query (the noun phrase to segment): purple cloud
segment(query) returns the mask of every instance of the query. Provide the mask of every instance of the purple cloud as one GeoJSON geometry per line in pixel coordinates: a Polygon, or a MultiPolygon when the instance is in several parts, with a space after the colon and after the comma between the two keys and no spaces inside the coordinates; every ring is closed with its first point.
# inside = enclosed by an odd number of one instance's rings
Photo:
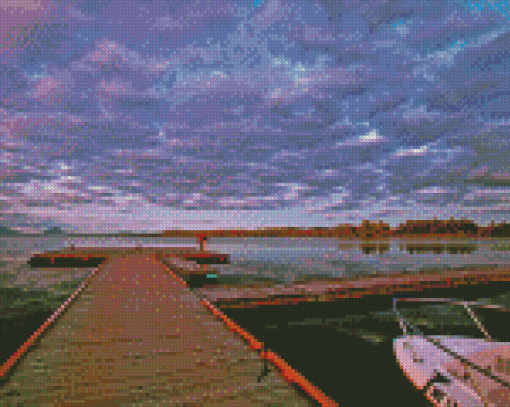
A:
{"type": "Polygon", "coordinates": [[[142,2],[130,8],[118,2],[25,2],[19,7],[3,1],[0,13],[10,16],[0,28],[4,46],[0,50],[0,204],[14,222],[61,222],[76,218],[80,227],[93,223],[88,216],[76,217],[80,209],[108,215],[114,228],[129,220],[143,224],[142,210],[160,216],[169,211],[177,218],[217,210],[232,215],[239,211],[260,211],[322,215],[328,225],[336,219],[397,214],[402,217],[429,211],[474,214],[481,219],[505,216],[508,160],[509,45],[508,16],[498,10],[474,10],[463,4],[437,3],[433,9],[424,3],[387,1],[358,2],[269,0],[257,7],[243,1],[142,2]]]}

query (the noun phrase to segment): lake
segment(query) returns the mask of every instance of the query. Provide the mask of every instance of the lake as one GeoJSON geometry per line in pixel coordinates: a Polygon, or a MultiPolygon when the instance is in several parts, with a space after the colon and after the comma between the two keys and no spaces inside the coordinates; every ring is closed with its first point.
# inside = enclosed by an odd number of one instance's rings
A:
{"type": "MultiPolygon", "coordinates": [[[[209,266],[220,273],[219,283],[235,284],[267,279],[279,282],[288,282],[305,278],[338,277],[379,274],[412,273],[449,268],[504,267],[510,264],[509,241],[504,239],[475,240],[471,239],[429,240],[412,241],[400,239],[377,241],[342,240],[335,238],[278,238],[274,237],[232,238],[208,238],[207,249],[216,252],[230,254],[231,264],[209,266]]],[[[89,247],[182,246],[197,247],[196,238],[129,238],[65,237],[54,236],[50,237],[0,237],[0,306],[4,317],[14,315],[24,309],[55,309],[75,290],[92,269],[76,268],[52,270],[32,268],[26,263],[32,254],[68,247],[72,244],[89,247]]]]}
{"type": "MultiPolygon", "coordinates": [[[[429,270],[439,271],[446,268],[481,267],[504,266],[510,265],[509,239],[473,240],[452,239],[447,241],[430,240],[408,241],[397,239],[382,241],[368,241],[342,240],[335,238],[277,238],[273,237],[233,238],[208,238],[207,250],[230,254],[231,264],[213,266],[224,276],[242,276],[246,279],[265,278],[283,282],[287,282],[309,276],[316,277],[343,277],[352,275],[369,274],[417,273],[429,270]]],[[[42,288],[34,279],[37,275],[30,272],[30,267],[26,264],[31,254],[68,247],[72,245],[97,247],[174,246],[197,247],[195,238],[114,238],[80,237],[76,238],[62,237],[0,237],[0,286],[9,287],[29,284],[35,287],[42,288]]],[[[78,269],[75,275],[78,279],[81,274],[78,269]]]]}
{"type": "MultiPolygon", "coordinates": [[[[342,302],[304,303],[298,306],[264,307],[253,309],[227,309],[225,313],[254,335],[335,400],[354,406],[375,405],[430,405],[421,392],[413,388],[396,362],[392,349],[393,339],[402,332],[390,309],[374,310],[360,306],[350,315],[343,315],[342,302]],[[348,371],[349,381],[338,381],[339,374],[326,374],[326,372],[348,371]]],[[[427,270],[439,270],[449,268],[504,267],[510,264],[509,243],[507,239],[472,240],[452,239],[446,241],[389,239],[384,241],[361,241],[326,238],[208,238],[207,250],[230,254],[231,264],[210,266],[220,271],[225,278],[244,280],[267,279],[286,282],[307,277],[341,277],[367,274],[417,273],[427,270]]],[[[182,246],[197,247],[196,238],[75,238],[55,237],[0,238],[0,336],[2,344],[0,351],[0,364],[14,352],[76,288],[92,270],[76,268],[55,270],[33,269],[26,263],[32,254],[74,245],[99,247],[182,246]]],[[[416,309],[399,308],[409,320],[421,328],[446,334],[481,335],[463,309],[424,305],[416,309]]],[[[493,316],[490,332],[499,326],[508,326],[508,313],[493,316]]],[[[491,315],[484,315],[486,322],[490,322],[491,315]]],[[[510,338],[496,335],[497,339],[506,340],[510,338]]]]}

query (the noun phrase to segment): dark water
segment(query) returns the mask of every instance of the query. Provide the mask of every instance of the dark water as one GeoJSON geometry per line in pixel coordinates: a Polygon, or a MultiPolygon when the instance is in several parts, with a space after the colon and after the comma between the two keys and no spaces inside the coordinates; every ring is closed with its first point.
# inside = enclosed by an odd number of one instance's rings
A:
{"type": "MultiPolygon", "coordinates": [[[[398,364],[393,349],[393,340],[403,334],[390,305],[393,299],[375,296],[367,298],[343,300],[325,303],[303,303],[298,305],[276,306],[265,306],[249,309],[223,309],[224,313],[257,338],[340,405],[357,406],[431,406],[422,392],[413,387],[398,364]]],[[[447,304],[425,304],[419,303],[398,303],[398,310],[421,332],[428,335],[461,335],[480,339],[485,337],[466,312],[463,306],[447,304]]],[[[475,309],[476,315],[495,340],[510,341],[510,312],[475,309]]],[[[499,297],[494,294],[495,303],[506,303],[509,297],[508,293],[499,297]]],[[[432,297],[438,297],[437,292],[432,292],[432,297]]]]}
{"type": "Polygon", "coordinates": [[[364,314],[371,308],[368,302],[360,308],[351,303],[348,311],[339,304],[331,303],[301,306],[301,305],[247,309],[229,309],[223,310],[227,315],[265,344],[265,346],[275,352],[300,373],[340,405],[351,406],[431,406],[420,391],[416,390],[405,377],[397,362],[393,350],[393,338],[402,333],[397,323],[390,319],[386,322],[353,320],[350,324],[344,322],[343,328],[352,329],[352,333],[339,332],[336,325],[314,325],[288,324],[293,320],[301,321],[305,317],[322,315],[324,319],[342,316],[356,308],[364,314]],[[382,331],[387,338],[379,343],[372,343],[362,339],[355,335],[359,330],[382,331]]]}
{"type": "Polygon", "coordinates": [[[32,334],[54,313],[49,310],[45,312],[36,312],[29,315],[24,315],[17,318],[0,318],[0,340],[1,344],[0,349],[0,365],[2,365],[23,345],[25,341],[29,339],[32,334]]]}

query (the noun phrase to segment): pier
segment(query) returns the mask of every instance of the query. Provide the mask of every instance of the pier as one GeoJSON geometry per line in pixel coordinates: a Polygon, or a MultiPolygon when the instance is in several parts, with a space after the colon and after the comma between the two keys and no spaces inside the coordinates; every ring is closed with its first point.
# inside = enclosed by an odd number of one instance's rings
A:
{"type": "Polygon", "coordinates": [[[220,254],[207,251],[203,249],[206,246],[201,245],[201,249],[185,247],[171,247],[167,248],[159,247],[118,247],[112,248],[90,247],[85,247],[77,248],[73,246],[67,249],[46,252],[41,254],[34,254],[28,262],[33,267],[95,267],[108,259],[116,257],[124,257],[133,254],[141,253],[157,255],[161,258],[175,258],[200,264],[229,264],[231,257],[227,254],[220,254]]]}
{"type": "Polygon", "coordinates": [[[301,281],[297,281],[286,284],[278,284],[271,282],[226,286],[220,285],[200,288],[196,290],[197,295],[203,296],[220,308],[250,308],[269,305],[293,305],[305,302],[318,302],[356,300],[373,298],[373,302],[379,301],[384,305],[391,304],[392,298],[398,296],[435,297],[458,297],[469,299],[494,296],[498,291],[502,293],[510,291],[510,268],[485,267],[481,268],[449,269],[438,271],[420,272],[420,274],[406,274],[362,275],[343,278],[301,281]]]}
{"type": "Polygon", "coordinates": [[[193,289],[216,283],[219,272],[209,265],[230,264],[230,256],[226,254],[214,253],[206,250],[202,237],[199,242],[200,249],[185,247],[117,247],[111,248],[85,247],[77,248],[73,245],[69,248],[60,250],[50,251],[40,254],[34,254],[27,263],[34,268],[59,268],[82,267],[97,267],[110,259],[129,256],[135,254],[148,254],[153,255],[165,265],[171,269],[187,282],[188,286],[193,289]]]}
{"type": "Polygon", "coordinates": [[[322,304],[335,303],[335,317],[366,309],[385,308],[398,296],[476,298],[510,291],[510,269],[501,267],[431,270],[417,274],[361,275],[342,278],[306,280],[283,284],[268,281],[249,284],[217,284],[217,271],[210,265],[230,263],[230,255],[207,251],[204,238],[199,249],[184,247],[71,248],[32,255],[31,267],[97,267],[78,289],[0,368],[0,404],[5,406],[32,403],[71,406],[85,402],[97,406],[116,401],[123,403],[213,405],[225,406],[278,404],[285,405],[337,405],[334,401],[259,340],[256,328],[249,333],[223,313],[261,308],[272,315],[285,326],[285,318],[299,309],[305,314],[294,317],[315,317],[322,304]]]}
{"type": "Polygon", "coordinates": [[[111,402],[178,405],[186,403],[193,405],[242,406],[276,403],[283,405],[310,406],[313,401],[330,406],[336,405],[290,366],[233,322],[207,301],[200,301],[187,287],[186,283],[161,262],[156,253],[134,253],[127,255],[109,256],[80,287],[0,369],[0,376],[4,384],[0,388],[0,405],[43,405],[47,403],[63,406],[83,405],[101,406],[111,402]]]}

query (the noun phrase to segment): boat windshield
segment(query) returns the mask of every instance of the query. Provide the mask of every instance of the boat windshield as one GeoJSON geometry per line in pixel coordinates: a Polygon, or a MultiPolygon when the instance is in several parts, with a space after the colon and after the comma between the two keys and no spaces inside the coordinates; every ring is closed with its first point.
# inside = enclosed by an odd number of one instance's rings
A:
{"type": "Polygon", "coordinates": [[[404,334],[418,334],[434,336],[437,335],[460,336],[482,339],[492,340],[483,323],[483,319],[478,314],[480,308],[488,309],[495,308],[499,310],[500,306],[493,306],[485,302],[468,302],[452,299],[402,298],[395,298],[393,310],[398,319],[404,334]]]}

